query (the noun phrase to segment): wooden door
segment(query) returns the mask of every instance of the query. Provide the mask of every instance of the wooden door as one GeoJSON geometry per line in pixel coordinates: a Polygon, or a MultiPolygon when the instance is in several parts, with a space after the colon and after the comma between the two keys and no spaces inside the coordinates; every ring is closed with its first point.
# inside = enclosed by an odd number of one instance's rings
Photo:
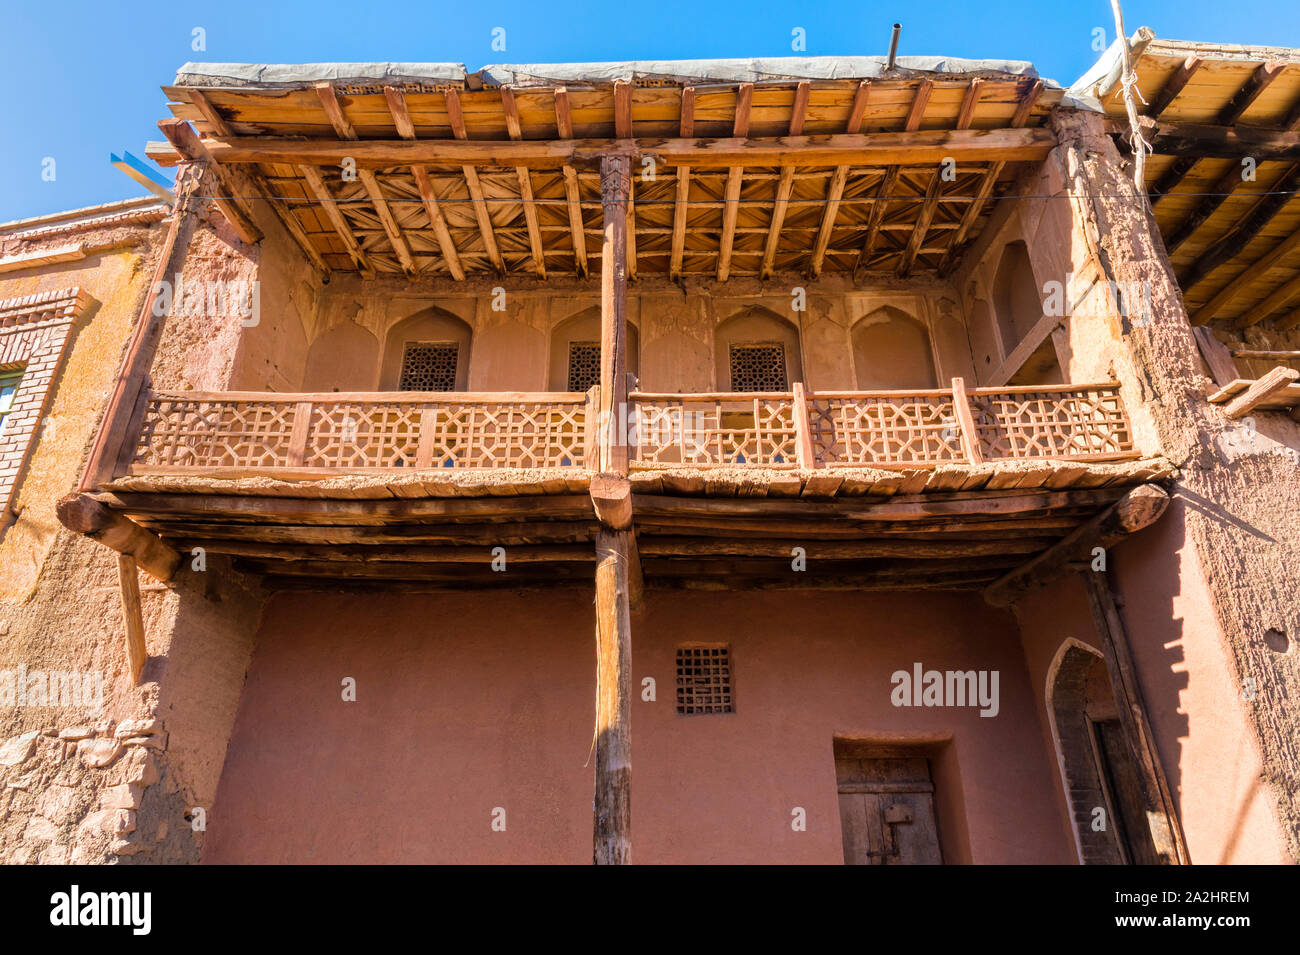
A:
{"type": "Polygon", "coordinates": [[[942,863],[933,804],[934,788],[926,758],[841,758],[836,759],[837,780],[845,863],[851,865],[918,865],[942,863]]]}

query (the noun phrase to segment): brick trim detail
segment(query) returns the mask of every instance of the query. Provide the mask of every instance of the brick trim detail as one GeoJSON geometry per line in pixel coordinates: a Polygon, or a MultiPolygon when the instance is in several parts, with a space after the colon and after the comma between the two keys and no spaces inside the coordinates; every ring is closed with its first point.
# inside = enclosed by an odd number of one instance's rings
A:
{"type": "Polygon", "coordinates": [[[53,383],[62,365],[74,325],[90,300],[84,290],[74,287],[0,301],[0,370],[22,370],[22,376],[9,413],[0,427],[0,535],[12,522],[14,497],[35,445],[35,438],[48,408],[53,383]]]}

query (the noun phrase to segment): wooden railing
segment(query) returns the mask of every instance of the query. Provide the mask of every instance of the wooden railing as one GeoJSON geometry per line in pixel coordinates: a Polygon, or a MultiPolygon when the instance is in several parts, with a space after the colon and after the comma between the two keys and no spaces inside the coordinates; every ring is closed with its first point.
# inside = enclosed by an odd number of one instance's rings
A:
{"type": "Polygon", "coordinates": [[[632,393],[627,421],[600,428],[598,393],[380,393],[370,394],[150,393],[137,413],[140,434],[127,470],[132,474],[205,473],[215,476],[452,468],[595,468],[597,443],[625,429],[633,467],[906,468],[1012,459],[1109,460],[1135,456],[1129,423],[1115,383],[1043,387],[1008,387],[967,391],[958,378],[952,390],[809,393],[796,383],[793,392],[695,395],[632,393]]]}

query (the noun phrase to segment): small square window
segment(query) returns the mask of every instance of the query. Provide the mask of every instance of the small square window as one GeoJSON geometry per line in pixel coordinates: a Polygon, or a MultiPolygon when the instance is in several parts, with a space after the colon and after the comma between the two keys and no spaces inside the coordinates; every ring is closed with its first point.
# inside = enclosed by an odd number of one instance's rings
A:
{"type": "Polygon", "coordinates": [[[0,431],[3,431],[4,423],[12,407],[21,377],[21,372],[0,372],[0,431]]]}
{"type": "Polygon", "coordinates": [[[404,350],[398,388],[402,391],[456,391],[459,345],[455,342],[407,342],[404,350]]]}
{"type": "Polygon", "coordinates": [[[731,390],[735,392],[783,392],[789,390],[784,345],[778,342],[731,344],[730,349],[730,368],[731,390]]]}
{"type": "Polygon", "coordinates": [[[706,646],[702,647],[678,647],[676,659],[676,706],[678,714],[713,714],[734,712],[729,650],[727,646],[706,646]]]}
{"type": "Polygon", "coordinates": [[[570,342],[568,361],[567,390],[571,392],[585,392],[600,382],[600,365],[601,355],[599,342],[575,342],[570,342]]]}

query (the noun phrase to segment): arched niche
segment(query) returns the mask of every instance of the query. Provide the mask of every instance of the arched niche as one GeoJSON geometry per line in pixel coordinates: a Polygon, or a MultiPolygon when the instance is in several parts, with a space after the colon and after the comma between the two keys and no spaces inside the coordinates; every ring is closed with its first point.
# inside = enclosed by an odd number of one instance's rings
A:
{"type": "Polygon", "coordinates": [[[350,321],[338,325],[316,338],[308,350],[302,390],[308,392],[366,392],[374,389],[379,363],[379,340],[367,329],[350,321]]]}
{"type": "Polygon", "coordinates": [[[851,336],[858,389],[866,390],[916,389],[920,390],[937,388],[938,383],[929,331],[923,323],[900,309],[884,305],[867,314],[854,325],[851,336]]]}
{"type": "MultiPolygon", "coordinates": [[[[599,306],[592,306],[558,323],[552,330],[548,363],[548,389],[555,392],[586,391],[593,384],[598,384],[600,379],[601,316],[599,306]]],[[[627,371],[639,377],[639,334],[635,325],[628,321],[627,326],[626,359],[627,371]]]]}
{"type": "Polygon", "coordinates": [[[385,338],[380,383],[380,390],[463,391],[467,389],[472,333],[469,325],[448,311],[431,306],[400,321],[390,328],[385,338]]]}
{"type": "Polygon", "coordinates": [[[1048,673],[1047,705],[1059,755],[1064,784],[1082,864],[1159,864],[1163,861],[1154,844],[1140,774],[1122,727],[1106,665],[1100,652],[1076,640],[1068,639],[1058,651],[1048,673]]]}
{"type": "Polygon", "coordinates": [[[715,331],[716,376],[720,390],[737,392],[756,391],[788,391],[793,382],[804,380],[798,330],[793,324],[771,310],[756,306],[742,311],[719,324],[715,331]]]}
{"type": "Polygon", "coordinates": [[[1005,352],[1008,356],[1042,316],[1043,309],[1026,245],[1022,240],[1008,243],[1003,249],[994,278],[993,305],[1005,352]]]}

